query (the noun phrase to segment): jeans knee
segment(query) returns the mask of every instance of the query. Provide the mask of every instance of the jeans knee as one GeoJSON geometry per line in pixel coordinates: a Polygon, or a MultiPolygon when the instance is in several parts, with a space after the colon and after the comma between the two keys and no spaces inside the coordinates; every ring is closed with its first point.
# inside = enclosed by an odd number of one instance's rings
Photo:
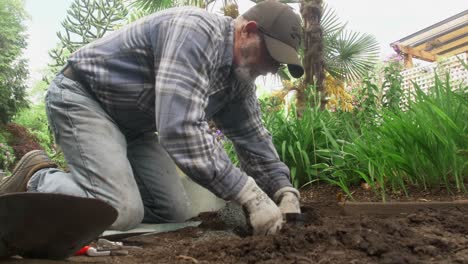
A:
{"type": "Polygon", "coordinates": [[[148,223],[179,223],[184,222],[191,217],[190,206],[189,201],[181,199],[183,200],[177,200],[172,203],[168,208],[164,207],[160,207],[148,206],[145,207],[145,214],[143,222],[148,223]]]}
{"type": "Polygon", "coordinates": [[[124,203],[119,204],[116,208],[118,212],[118,216],[115,222],[111,225],[110,230],[118,230],[123,231],[131,229],[136,227],[143,222],[144,214],[144,208],[142,202],[132,203],[128,203],[124,202],[124,203]]]}
{"type": "Polygon", "coordinates": [[[190,207],[188,202],[184,201],[180,201],[179,203],[175,204],[174,203],[173,209],[168,217],[169,218],[171,222],[183,222],[187,220],[190,216],[190,207]]]}

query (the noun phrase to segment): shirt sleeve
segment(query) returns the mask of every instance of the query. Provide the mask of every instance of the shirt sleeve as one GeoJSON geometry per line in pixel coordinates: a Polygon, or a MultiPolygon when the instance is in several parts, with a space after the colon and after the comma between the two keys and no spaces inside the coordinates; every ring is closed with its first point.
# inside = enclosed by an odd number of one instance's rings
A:
{"type": "Polygon", "coordinates": [[[209,131],[204,110],[207,105],[210,92],[209,87],[210,73],[216,69],[215,62],[218,56],[218,51],[221,47],[210,34],[209,25],[201,21],[197,24],[184,20],[168,26],[171,32],[157,38],[164,39],[164,44],[159,43],[155,57],[155,112],[156,124],[160,142],[175,162],[184,173],[195,181],[223,199],[232,199],[239,193],[247,178],[243,172],[232,164],[222,146],[209,131]]]}
{"type": "Polygon", "coordinates": [[[260,187],[272,198],[274,193],[281,188],[287,186],[291,186],[290,176],[290,172],[287,166],[281,161],[273,144],[271,135],[263,125],[258,100],[255,94],[255,89],[248,89],[248,93],[235,101],[232,102],[216,114],[213,119],[219,129],[233,142],[243,171],[254,178],[260,187]]]}

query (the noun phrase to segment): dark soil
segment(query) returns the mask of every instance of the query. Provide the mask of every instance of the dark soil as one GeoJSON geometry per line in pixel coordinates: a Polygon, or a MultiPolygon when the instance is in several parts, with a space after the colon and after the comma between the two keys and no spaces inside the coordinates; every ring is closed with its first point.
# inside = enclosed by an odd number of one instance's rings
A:
{"type": "MultiPolygon", "coordinates": [[[[303,200],[303,211],[309,219],[304,223],[287,224],[279,234],[274,236],[252,236],[242,237],[223,230],[223,224],[215,214],[206,214],[201,217],[204,222],[199,228],[189,228],[171,233],[127,239],[127,243],[141,245],[146,250],[131,257],[138,263],[149,263],[153,261],[160,263],[333,263],[468,263],[468,215],[464,212],[454,209],[437,211],[425,210],[404,216],[381,217],[371,216],[351,217],[342,214],[343,196],[337,187],[317,185],[302,192],[303,200]]],[[[414,193],[412,197],[401,197],[393,196],[393,200],[450,200],[467,198],[463,195],[449,194],[444,190],[414,193]]],[[[370,192],[357,188],[354,192],[355,198],[365,202],[378,199],[370,192]]]]}
{"type": "MultiPolygon", "coordinates": [[[[191,227],[172,232],[123,239],[125,245],[138,246],[142,249],[131,249],[128,256],[96,257],[72,257],[63,263],[220,263],[331,263],[335,264],[362,263],[468,263],[468,216],[466,210],[450,208],[440,210],[426,209],[413,213],[388,216],[364,215],[357,217],[343,214],[342,204],[346,202],[346,197],[334,186],[312,185],[306,190],[302,190],[303,211],[306,216],[306,222],[287,223],[279,234],[270,236],[243,236],[231,231],[216,213],[206,213],[199,216],[203,222],[198,228],[191,227]]],[[[418,191],[414,189],[409,197],[398,195],[389,196],[387,200],[398,201],[418,201],[422,202],[433,201],[467,200],[468,195],[460,193],[448,193],[445,189],[428,191],[418,191]]],[[[352,191],[357,201],[374,201],[380,199],[370,192],[359,187],[352,191]]],[[[46,261],[11,259],[5,263],[62,263],[46,261]]]]}

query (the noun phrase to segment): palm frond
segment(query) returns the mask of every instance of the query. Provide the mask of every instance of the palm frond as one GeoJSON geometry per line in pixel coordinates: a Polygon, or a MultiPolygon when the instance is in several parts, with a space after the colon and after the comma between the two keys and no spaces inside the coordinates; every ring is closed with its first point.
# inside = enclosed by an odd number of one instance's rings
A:
{"type": "Polygon", "coordinates": [[[149,14],[158,11],[162,10],[176,6],[177,1],[167,0],[133,0],[131,4],[131,6],[137,8],[135,9],[143,11],[149,14]]]}
{"type": "Polygon", "coordinates": [[[131,0],[131,6],[136,8],[138,10],[146,12],[144,13],[150,14],[155,12],[173,7],[182,6],[195,6],[204,8],[215,0],[131,0]]]}
{"type": "Polygon", "coordinates": [[[327,70],[333,77],[342,79],[355,80],[360,78],[365,75],[367,71],[371,70],[378,58],[379,52],[379,45],[376,39],[372,35],[345,30],[328,36],[324,54],[325,56],[325,62],[327,70]]]}
{"type": "Polygon", "coordinates": [[[325,4],[327,3],[323,4],[323,14],[320,22],[324,36],[335,34],[344,30],[346,23],[339,22],[339,18],[334,9],[329,8],[327,4],[325,4]]]}

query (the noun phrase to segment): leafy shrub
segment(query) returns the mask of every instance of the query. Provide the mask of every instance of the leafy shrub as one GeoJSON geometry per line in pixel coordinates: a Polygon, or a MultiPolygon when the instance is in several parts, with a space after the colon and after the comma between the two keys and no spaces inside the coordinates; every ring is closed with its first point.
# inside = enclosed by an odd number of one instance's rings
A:
{"type": "Polygon", "coordinates": [[[8,144],[11,146],[14,151],[15,156],[17,160],[18,160],[28,152],[32,150],[43,149],[38,142],[37,138],[32,134],[31,134],[27,128],[18,124],[13,123],[9,123],[5,126],[5,130],[11,135],[7,139],[8,144]]]}
{"type": "Polygon", "coordinates": [[[15,117],[14,122],[27,128],[28,128],[29,132],[33,134],[43,149],[50,153],[53,145],[53,139],[49,130],[47,117],[45,111],[45,104],[38,104],[25,109],[24,109],[15,117]]]}
{"type": "Polygon", "coordinates": [[[15,160],[14,152],[12,148],[7,144],[7,140],[5,135],[2,133],[0,133],[0,170],[4,171],[4,172],[8,173],[13,164],[15,160]]]}
{"type": "Polygon", "coordinates": [[[27,128],[29,132],[33,135],[36,141],[40,146],[40,148],[45,150],[51,159],[61,167],[63,168],[67,167],[65,159],[62,152],[58,150],[57,146],[55,145],[53,136],[49,128],[49,127],[44,104],[38,104],[26,109],[24,109],[15,117],[14,121],[18,124],[23,126],[27,128]]]}

